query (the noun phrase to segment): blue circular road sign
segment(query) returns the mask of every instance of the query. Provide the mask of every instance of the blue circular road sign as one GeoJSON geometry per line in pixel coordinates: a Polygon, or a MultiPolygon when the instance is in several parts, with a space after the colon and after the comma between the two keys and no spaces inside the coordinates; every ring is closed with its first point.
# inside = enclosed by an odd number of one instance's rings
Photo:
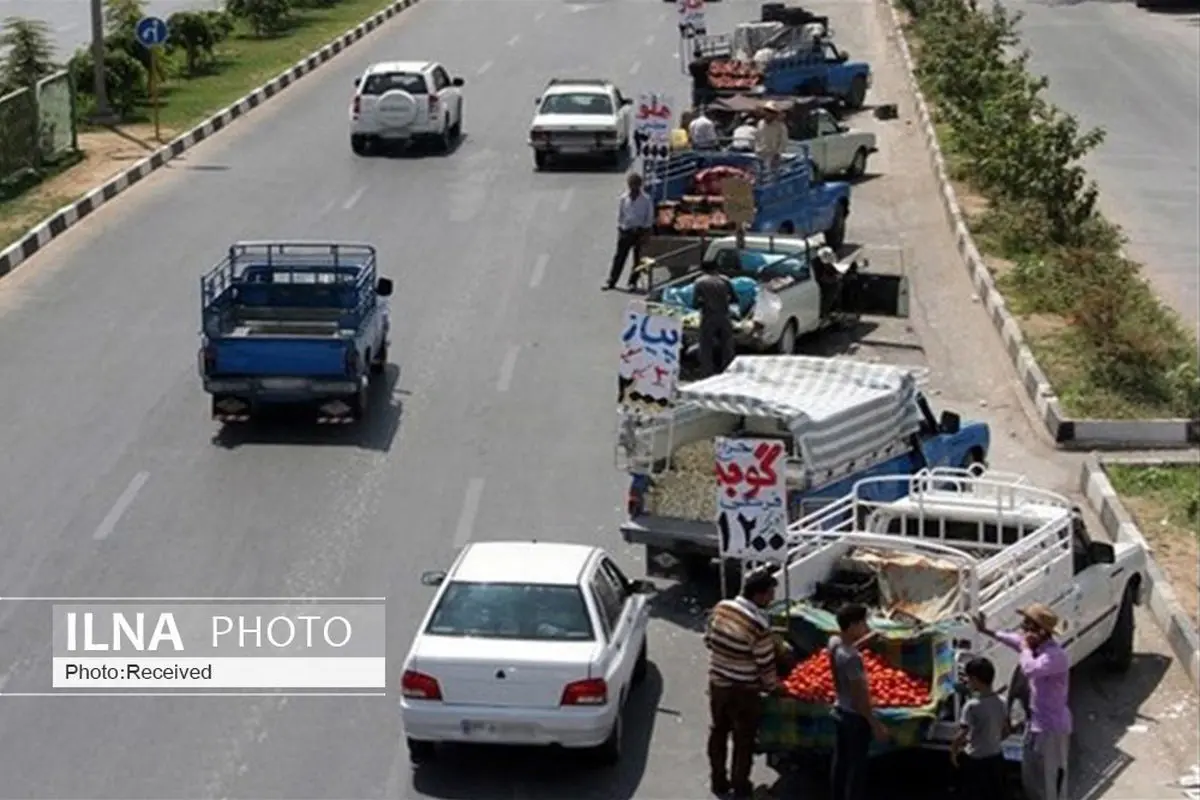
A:
{"type": "Polygon", "coordinates": [[[147,47],[156,47],[165,44],[168,38],[168,27],[166,22],[159,17],[148,16],[138,21],[135,30],[136,38],[143,45],[147,47]]]}

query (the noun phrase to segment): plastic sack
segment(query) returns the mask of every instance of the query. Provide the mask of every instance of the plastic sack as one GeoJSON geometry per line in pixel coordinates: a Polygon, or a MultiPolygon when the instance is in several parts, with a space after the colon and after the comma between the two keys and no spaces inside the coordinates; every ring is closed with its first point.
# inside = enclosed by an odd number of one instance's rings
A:
{"type": "Polygon", "coordinates": [[[756,301],[753,308],[753,320],[759,323],[765,328],[770,328],[777,324],[783,312],[783,304],[779,295],[766,289],[759,288],[756,301]]]}

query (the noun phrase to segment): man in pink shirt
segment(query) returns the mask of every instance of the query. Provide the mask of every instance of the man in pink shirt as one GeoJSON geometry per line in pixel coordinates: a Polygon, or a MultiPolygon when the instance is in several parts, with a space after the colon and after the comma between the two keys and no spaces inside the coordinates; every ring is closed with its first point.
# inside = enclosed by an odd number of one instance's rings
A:
{"type": "Polygon", "coordinates": [[[1070,658],[1066,651],[1053,638],[1059,626],[1058,616],[1046,605],[1037,603],[1017,611],[1022,618],[1020,631],[992,631],[987,628],[983,614],[976,618],[976,626],[980,632],[1019,652],[1019,666],[1029,685],[1029,720],[1026,728],[1022,759],[1022,780],[1026,796],[1032,800],[1066,800],[1068,796],[1068,756],[1072,724],[1072,716],[1068,705],[1070,658]]]}

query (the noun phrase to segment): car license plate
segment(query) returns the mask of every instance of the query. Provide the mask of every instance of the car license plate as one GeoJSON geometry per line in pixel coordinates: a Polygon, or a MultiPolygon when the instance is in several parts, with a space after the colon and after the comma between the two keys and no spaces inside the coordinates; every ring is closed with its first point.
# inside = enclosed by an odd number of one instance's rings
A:
{"type": "Polygon", "coordinates": [[[386,129],[380,134],[382,138],[389,139],[408,139],[411,135],[409,130],[405,129],[386,129]]]}
{"type": "Polygon", "coordinates": [[[462,731],[466,735],[496,736],[502,732],[503,726],[499,724],[481,721],[464,720],[461,724],[462,731]]]}
{"type": "Polygon", "coordinates": [[[293,390],[305,388],[308,384],[308,380],[299,378],[267,378],[262,380],[262,387],[269,390],[293,390]]]}

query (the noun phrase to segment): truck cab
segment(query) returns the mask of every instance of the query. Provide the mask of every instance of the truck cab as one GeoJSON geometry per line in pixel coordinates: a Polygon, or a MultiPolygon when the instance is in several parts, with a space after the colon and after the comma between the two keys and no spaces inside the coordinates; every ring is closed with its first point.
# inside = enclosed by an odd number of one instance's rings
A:
{"type": "Polygon", "coordinates": [[[239,242],[230,247],[226,257],[201,278],[201,344],[197,363],[204,390],[212,397],[212,418],[223,423],[246,422],[264,406],[306,404],[315,408],[318,423],[350,423],[361,419],[367,412],[370,376],[382,374],[388,361],[389,322],[386,298],[392,294],[392,281],[376,276],[376,250],[371,245],[348,243],[239,242]]]}

